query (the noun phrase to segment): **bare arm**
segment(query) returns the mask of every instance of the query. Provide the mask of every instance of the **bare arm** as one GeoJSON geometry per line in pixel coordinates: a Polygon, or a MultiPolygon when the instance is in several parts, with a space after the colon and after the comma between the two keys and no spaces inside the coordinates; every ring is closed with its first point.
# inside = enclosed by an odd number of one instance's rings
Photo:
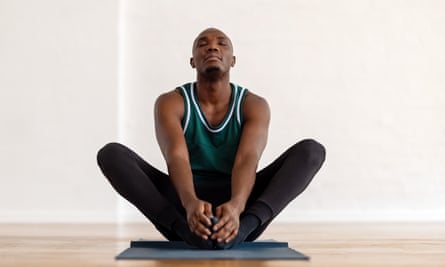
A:
{"type": "Polygon", "coordinates": [[[239,208],[241,212],[244,211],[245,205],[249,197],[255,182],[257,166],[267,142],[268,130],[270,119],[270,112],[268,104],[264,99],[254,95],[250,95],[246,100],[244,107],[243,105],[244,115],[244,123],[243,130],[232,172],[232,195],[231,202],[235,204],[239,208]]]}
{"type": "Polygon", "coordinates": [[[244,211],[246,203],[250,195],[255,182],[257,166],[267,141],[268,131],[270,119],[270,111],[267,102],[262,98],[250,93],[246,97],[243,107],[244,124],[239,146],[235,159],[232,171],[232,196],[230,201],[217,208],[217,216],[221,218],[220,222],[216,226],[218,233],[214,237],[221,241],[229,242],[236,236],[239,225],[239,216],[244,211]]]}
{"type": "Polygon", "coordinates": [[[212,225],[207,217],[212,216],[211,204],[198,199],[194,190],[193,179],[189,158],[188,151],[181,124],[181,120],[184,114],[184,107],[183,100],[180,94],[175,91],[171,91],[160,96],[155,103],[155,124],[156,136],[162,153],[166,161],[169,175],[172,182],[187,213],[187,221],[192,232],[206,239],[210,232],[206,226],[212,225]]]}

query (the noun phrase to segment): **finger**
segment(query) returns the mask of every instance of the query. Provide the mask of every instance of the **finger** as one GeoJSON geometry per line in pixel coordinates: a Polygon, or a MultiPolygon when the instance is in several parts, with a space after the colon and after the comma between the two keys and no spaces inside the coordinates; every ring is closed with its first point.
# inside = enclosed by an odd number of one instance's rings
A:
{"type": "Polygon", "coordinates": [[[225,243],[229,243],[230,242],[234,239],[235,239],[238,234],[238,230],[236,229],[233,231],[232,232],[225,240],[225,243]]]}
{"type": "Polygon", "coordinates": [[[204,208],[204,213],[207,217],[211,218],[209,217],[213,217],[212,206],[210,203],[205,203],[204,208]]]}
{"type": "Polygon", "coordinates": [[[198,224],[194,232],[197,235],[202,237],[202,238],[207,240],[211,233],[209,229],[209,228],[202,224],[198,224]]]}
{"type": "Polygon", "coordinates": [[[195,233],[201,230],[200,229],[200,228],[203,223],[204,222],[201,222],[202,219],[206,219],[207,218],[203,215],[198,215],[194,214],[196,215],[190,217],[188,221],[189,227],[192,232],[195,233]]]}
{"type": "Polygon", "coordinates": [[[213,233],[211,237],[213,240],[217,240],[222,238],[224,234],[224,229],[225,225],[223,225],[220,227],[216,226],[220,223],[219,222],[212,228],[213,232],[213,233]]]}
{"type": "Polygon", "coordinates": [[[213,229],[213,231],[217,232],[221,230],[221,229],[225,227],[225,226],[229,220],[228,217],[222,217],[222,219],[221,217],[217,223],[216,223],[212,229],[213,229]]]}
{"type": "Polygon", "coordinates": [[[230,236],[230,235],[233,231],[235,227],[233,226],[233,222],[229,221],[222,227],[213,235],[212,234],[212,239],[216,240],[219,242],[221,242],[230,236]]]}
{"type": "Polygon", "coordinates": [[[216,213],[216,217],[220,218],[223,217],[222,214],[223,216],[222,212],[223,214],[222,209],[222,207],[220,206],[218,207],[217,207],[215,211],[216,213]]]}
{"type": "Polygon", "coordinates": [[[232,234],[235,229],[232,222],[228,222],[220,232],[221,232],[221,236],[218,239],[219,242],[222,242],[223,240],[227,240],[232,234]]]}
{"type": "Polygon", "coordinates": [[[207,228],[209,228],[211,225],[211,221],[209,217],[204,214],[201,214],[199,217],[199,222],[205,226],[207,228]]]}

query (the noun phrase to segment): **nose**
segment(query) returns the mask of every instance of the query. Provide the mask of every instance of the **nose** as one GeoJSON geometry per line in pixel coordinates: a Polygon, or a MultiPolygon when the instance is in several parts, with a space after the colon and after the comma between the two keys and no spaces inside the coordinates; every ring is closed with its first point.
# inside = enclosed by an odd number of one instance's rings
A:
{"type": "Polygon", "coordinates": [[[208,53],[209,52],[219,51],[219,47],[214,43],[211,43],[208,47],[207,51],[208,49],[208,53]]]}

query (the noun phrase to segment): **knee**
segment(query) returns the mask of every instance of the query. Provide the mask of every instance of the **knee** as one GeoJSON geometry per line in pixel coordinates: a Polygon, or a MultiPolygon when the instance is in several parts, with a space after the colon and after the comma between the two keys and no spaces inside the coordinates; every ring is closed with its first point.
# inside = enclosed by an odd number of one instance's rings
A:
{"type": "Polygon", "coordinates": [[[302,153],[303,156],[308,164],[321,166],[325,160],[326,154],[326,150],[323,145],[316,141],[312,139],[304,139],[295,145],[295,149],[300,153],[302,153]]]}
{"type": "Polygon", "coordinates": [[[113,142],[107,144],[98,151],[97,156],[97,162],[100,167],[103,168],[103,166],[108,165],[108,163],[113,161],[113,160],[116,156],[122,149],[122,145],[118,143],[113,142]]]}

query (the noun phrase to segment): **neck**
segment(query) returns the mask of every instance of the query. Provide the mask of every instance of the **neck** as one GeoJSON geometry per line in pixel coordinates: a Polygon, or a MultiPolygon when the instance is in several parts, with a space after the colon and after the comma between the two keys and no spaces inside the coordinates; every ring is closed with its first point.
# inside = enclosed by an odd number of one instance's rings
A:
{"type": "Polygon", "coordinates": [[[227,102],[228,99],[230,99],[231,91],[229,75],[228,74],[218,79],[209,79],[198,74],[197,81],[197,87],[198,97],[201,103],[206,104],[217,104],[221,102],[227,102]]]}

